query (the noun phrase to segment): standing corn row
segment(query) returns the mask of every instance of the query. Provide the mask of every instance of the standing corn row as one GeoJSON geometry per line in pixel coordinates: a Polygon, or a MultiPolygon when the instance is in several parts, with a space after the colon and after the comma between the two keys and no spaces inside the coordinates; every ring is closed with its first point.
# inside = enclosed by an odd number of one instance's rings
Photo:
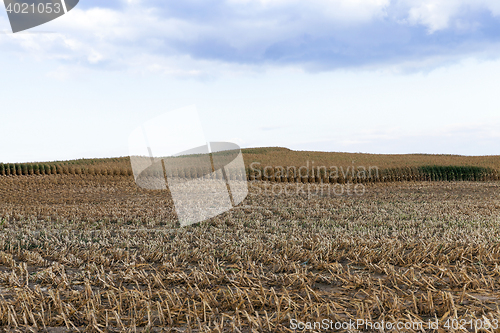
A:
{"type": "Polygon", "coordinates": [[[6,164],[0,163],[0,176],[15,176],[38,175],[78,175],[85,174],[100,175],[131,176],[133,171],[126,168],[117,168],[109,169],[104,167],[98,168],[91,166],[70,165],[62,164],[50,164],[26,163],[22,164],[18,163],[10,164],[6,164]]]}
{"type": "MultiPolygon", "coordinates": [[[[479,181],[500,180],[500,175],[496,169],[471,166],[433,166],[390,168],[381,170],[361,170],[349,167],[345,170],[325,167],[309,169],[291,166],[290,167],[268,166],[269,167],[246,168],[246,174],[228,174],[231,180],[245,178],[250,181],[259,180],[281,183],[337,183],[341,184],[350,183],[402,182],[409,181],[479,181]]],[[[8,164],[0,164],[0,176],[52,175],[91,175],[132,176],[132,169],[122,166],[113,167],[70,163],[13,163],[8,164]]],[[[217,171],[214,175],[211,170],[206,170],[201,167],[188,167],[170,171],[172,176],[187,179],[205,178],[222,179],[222,173],[217,171]]]]}
{"type": "Polygon", "coordinates": [[[246,168],[248,182],[258,180],[273,182],[304,183],[337,183],[341,184],[350,183],[402,182],[409,181],[479,181],[500,180],[499,171],[489,168],[476,167],[466,166],[432,166],[414,167],[392,168],[380,170],[372,170],[354,171],[348,168],[348,172],[331,169],[322,168],[317,172],[309,170],[308,173],[295,172],[297,168],[293,167],[282,168],[284,167],[267,166],[269,167],[246,168]]]}

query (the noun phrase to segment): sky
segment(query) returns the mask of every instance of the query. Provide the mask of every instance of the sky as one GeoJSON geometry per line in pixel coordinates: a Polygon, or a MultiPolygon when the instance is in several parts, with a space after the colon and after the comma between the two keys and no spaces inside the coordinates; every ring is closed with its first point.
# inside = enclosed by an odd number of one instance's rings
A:
{"type": "Polygon", "coordinates": [[[0,9],[0,162],[45,161],[129,155],[129,137],[136,127],[167,112],[193,106],[197,108],[207,141],[231,141],[243,147],[281,146],[299,150],[397,154],[418,153],[476,155],[500,155],[500,99],[496,98],[500,86],[500,2],[496,0],[197,0],[80,0],[78,6],[60,18],[25,32],[13,34],[4,7],[0,9]]]}

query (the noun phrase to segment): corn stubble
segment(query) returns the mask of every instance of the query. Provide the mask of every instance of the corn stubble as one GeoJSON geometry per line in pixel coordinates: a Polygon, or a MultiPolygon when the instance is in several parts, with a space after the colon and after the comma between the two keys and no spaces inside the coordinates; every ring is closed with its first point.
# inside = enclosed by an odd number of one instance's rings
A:
{"type": "Polygon", "coordinates": [[[182,228],[177,226],[171,200],[163,192],[137,189],[131,177],[90,175],[46,175],[22,177],[0,177],[0,325],[11,330],[108,332],[123,331],[244,332],[291,332],[290,319],[308,322],[328,320],[343,322],[357,319],[411,322],[439,319],[441,329],[448,318],[492,320],[500,318],[500,227],[499,182],[421,182],[368,184],[365,196],[322,196],[257,194],[255,185],[241,207],[198,225],[182,228]]]}

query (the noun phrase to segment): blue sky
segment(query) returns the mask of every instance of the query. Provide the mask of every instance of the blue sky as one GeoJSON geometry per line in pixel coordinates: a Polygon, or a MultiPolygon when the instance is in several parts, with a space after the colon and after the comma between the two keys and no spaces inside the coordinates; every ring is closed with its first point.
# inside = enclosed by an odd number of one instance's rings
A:
{"type": "Polygon", "coordinates": [[[293,149],[379,153],[432,153],[478,155],[500,154],[500,102],[498,98],[500,66],[500,2],[491,0],[314,0],[306,1],[284,0],[171,1],[149,0],[81,0],[78,6],[63,17],[23,33],[11,34],[6,12],[0,7],[0,133],[4,139],[0,151],[0,162],[55,160],[85,157],[124,156],[128,154],[128,136],[137,125],[162,113],[195,104],[204,123],[205,136],[210,140],[233,141],[244,147],[265,146],[285,146],[293,149]]]}

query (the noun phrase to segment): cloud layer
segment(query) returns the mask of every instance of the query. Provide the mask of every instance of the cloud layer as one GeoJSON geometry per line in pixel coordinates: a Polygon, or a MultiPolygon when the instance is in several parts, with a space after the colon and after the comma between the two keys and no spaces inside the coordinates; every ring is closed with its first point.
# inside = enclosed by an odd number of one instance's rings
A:
{"type": "MultiPolygon", "coordinates": [[[[91,0],[80,2],[79,6],[65,16],[37,29],[55,34],[0,34],[0,46],[3,51],[25,54],[27,50],[32,56],[57,60],[63,68],[83,66],[109,70],[125,68],[136,71],[150,71],[183,76],[215,75],[227,71],[256,70],[273,67],[291,67],[312,71],[322,71],[343,68],[376,68],[393,66],[410,69],[435,66],[467,56],[496,57],[500,39],[500,3],[496,0],[312,0],[308,1],[290,0],[195,0],[175,1],[153,0],[114,0],[104,1],[91,0]]],[[[10,30],[5,14],[0,15],[0,30],[10,30]]]]}

